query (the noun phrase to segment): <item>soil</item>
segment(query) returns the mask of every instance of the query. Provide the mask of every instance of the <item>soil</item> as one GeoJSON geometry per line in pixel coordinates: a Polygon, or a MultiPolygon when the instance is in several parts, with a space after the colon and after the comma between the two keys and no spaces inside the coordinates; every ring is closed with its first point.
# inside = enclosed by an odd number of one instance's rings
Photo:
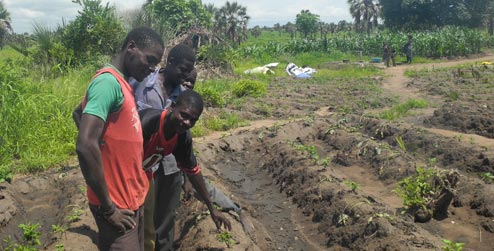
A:
{"type": "MultiPolygon", "coordinates": [[[[250,235],[244,233],[237,214],[225,212],[232,222],[232,244],[218,241],[218,233],[204,206],[196,200],[181,206],[178,212],[176,250],[441,250],[445,240],[465,244],[463,250],[494,250],[494,188],[482,174],[494,172],[494,131],[493,92],[494,67],[479,62],[494,60],[493,55],[480,55],[474,58],[466,58],[431,64],[401,65],[384,69],[384,77],[348,79],[335,79],[323,84],[283,77],[278,78],[270,85],[267,96],[262,99],[246,99],[242,106],[232,104],[225,109],[251,121],[250,126],[194,139],[203,172],[217,186],[241,205],[254,224],[255,232],[250,235]],[[401,180],[415,174],[417,168],[435,169],[439,174],[435,184],[443,189],[433,199],[431,211],[405,209],[402,200],[394,191],[401,180]],[[427,100],[429,108],[419,109],[396,121],[379,119],[378,113],[389,108],[394,101],[404,102],[411,99],[427,100]]],[[[43,250],[57,250],[62,243],[65,250],[96,250],[96,227],[87,206],[82,176],[75,161],[43,173],[26,176],[16,176],[12,183],[2,183],[0,187],[0,239],[9,241],[3,243],[3,249],[9,244],[22,242],[22,232],[17,225],[39,223],[43,250]],[[63,233],[52,233],[52,225],[67,227],[63,233]]],[[[314,67],[323,68],[360,67],[351,63],[341,64],[332,63],[314,67]]],[[[218,109],[207,108],[205,113],[218,113],[218,109]]]]}

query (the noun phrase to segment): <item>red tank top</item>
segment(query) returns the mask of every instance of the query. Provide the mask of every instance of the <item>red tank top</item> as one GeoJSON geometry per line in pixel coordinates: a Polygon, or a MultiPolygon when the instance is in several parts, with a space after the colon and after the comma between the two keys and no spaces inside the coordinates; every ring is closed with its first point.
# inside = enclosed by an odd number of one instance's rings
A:
{"type": "Polygon", "coordinates": [[[151,136],[148,141],[144,147],[144,155],[143,168],[149,172],[151,167],[152,167],[158,163],[162,160],[164,156],[171,154],[174,150],[177,144],[178,134],[176,134],[169,140],[165,140],[164,129],[165,131],[164,125],[164,121],[168,110],[164,110],[161,114],[159,127],[158,131],[151,136]]]}
{"type": "MultiPolygon", "coordinates": [[[[111,68],[104,68],[97,72],[95,77],[103,73],[110,73],[116,78],[121,87],[124,98],[124,101],[119,111],[108,115],[100,142],[100,147],[105,179],[111,199],[118,208],[136,210],[143,205],[144,201],[149,185],[149,181],[142,167],[143,153],[143,141],[141,124],[135,103],[132,89],[128,83],[118,72],[111,68]]],[[[87,192],[89,203],[97,206],[101,204],[94,192],[88,187],[87,192]]],[[[86,100],[84,100],[83,107],[85,106],[86,100]]]]}

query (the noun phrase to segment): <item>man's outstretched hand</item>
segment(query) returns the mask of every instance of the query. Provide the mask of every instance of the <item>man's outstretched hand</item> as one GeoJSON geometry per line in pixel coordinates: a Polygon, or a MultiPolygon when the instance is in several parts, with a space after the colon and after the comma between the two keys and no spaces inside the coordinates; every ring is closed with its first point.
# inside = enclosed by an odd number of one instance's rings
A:
{"type": "Polygon", "coordinates": [[[211,216],[218,230],[220,230],[222,226],[229,231],[231,231],[231,224],[229,220],[221,213],[218,210],[214,209],[210,211],[211,215],[211,216]]]}

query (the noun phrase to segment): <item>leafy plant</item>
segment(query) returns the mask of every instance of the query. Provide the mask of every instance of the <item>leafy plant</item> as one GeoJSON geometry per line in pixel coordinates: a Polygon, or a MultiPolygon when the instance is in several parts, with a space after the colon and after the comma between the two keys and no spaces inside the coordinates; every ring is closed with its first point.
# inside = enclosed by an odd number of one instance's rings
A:
{"type": "Polygon", "coordinates": [[[337,224],[341,226],[345,226],[347,225],[350,218],[347,214],[343,213],[338,215],[337,224]]]}
{"type": "Polygon", "coordinates": [[[484,182],[488,183],[488,184],[492,183],[492,182],[494,179],[494,174],[493,174],[489,172],[485,172],[480,174],[481,179],[485,181],[484,182]]]}
{"type": "Polygon", "coordinates": [[[403,140],[401,136],[397,136],[396,138],[395,136],[395,139],[398,145],[403,152],[406,152],[406,147],[403,140]]]}
{"type": "Polygon", "coordinates": [[[465,244],[463,243],[458,243],[445,239],[443,239],[442,242],[445,243],[445,246],[441,247],[442,250],[447,251],[462,251],[465,244]]]}
{"type": "Polygon", "coordinates": [[[232,235],[229,231],[223,231],[217,235],[217,240],[221,242],[226,244],[229,248],[234,244],[236,243],[232,235]]]}
{"type": "Polygon", "coordinates": [[[356,192],[360,187],[360,184],[357,183],[349,180],[344,180],[343,182],[350,188],[352,192],[356,192]]]}
{"type": "Polygon", "coordinates": [[[41,245],[41,242],[39,238],[40,234],[41,233],[37,231],[40,226],[39,223],[35,223],[37,224],[20,224],[19,227],[23,232],[23,240],[27,242],[28,245],[33,246],[41,245]]]}
{"type": "Polygon", "coordinates": [[[237,97],[242,97],[246,96],[259,97],[264,96],[266,93],[267,87],[265,83],[259,81],[246,79],[244,79],[235,83],[232,88],[232,94],[237,97]]]}
{"type": "Polygon", "coordinates": [[[65,249],[64,244],[58,244],[54,247],[56,247],[56,251],[64,251],[65,249]]]}
{"type": "Polygon", "coordinates": [[[431,196],[437,193],[438,188],[433,186],[432,181],[433,177],[437,176],[437,171],[433,169],[429,168],[422,168],[418,167],[416,170],[416,175],[411,176],[404,179],[398,183],[398,187],[393,191],[399,195],[402,198],[404,206],[411,209],[419,209],[417,208],[427,209],[431,200],[431,196]]]}
{"type": "Polygon", "coordinates": [[[57,234],[59,234],[61,236],[65,234],[66,234],[67,227],[63,226],[64,225],[60,225],[56,224],[58,225],[53,225],[51,226],[52,232],[52,233],[56,235],[57,234]]]}
{"type": "Polygon", "coordinates": [[[76,222],[80,220],[80,216],[82,215],[84,211],[82,209],[78,208],[75,208],[73,209],[71,214],[67,216],[67,220],[70,222],[76,222]]]}

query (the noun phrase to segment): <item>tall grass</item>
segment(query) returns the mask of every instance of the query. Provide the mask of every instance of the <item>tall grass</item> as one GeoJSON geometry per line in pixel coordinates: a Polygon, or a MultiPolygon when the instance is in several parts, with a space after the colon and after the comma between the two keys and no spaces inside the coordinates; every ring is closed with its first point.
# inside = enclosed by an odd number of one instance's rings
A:
{"type": "Polygon", "coordinates": [[[80,101],[89,80],[92,75],[93,68],[72,70],[57,79],[47,79],[41,78],[35,73],[31,72],[21,64],[0,62],[0,66],[3,70],[0,74],[0,129],[0,165],[3,169],[8,168],[14,172],[37,171],[42,170],[68,159],[70,155],[74,153],[74,145],[76,133],[76,129],[72,121],[72,110],[80,101]]]}

